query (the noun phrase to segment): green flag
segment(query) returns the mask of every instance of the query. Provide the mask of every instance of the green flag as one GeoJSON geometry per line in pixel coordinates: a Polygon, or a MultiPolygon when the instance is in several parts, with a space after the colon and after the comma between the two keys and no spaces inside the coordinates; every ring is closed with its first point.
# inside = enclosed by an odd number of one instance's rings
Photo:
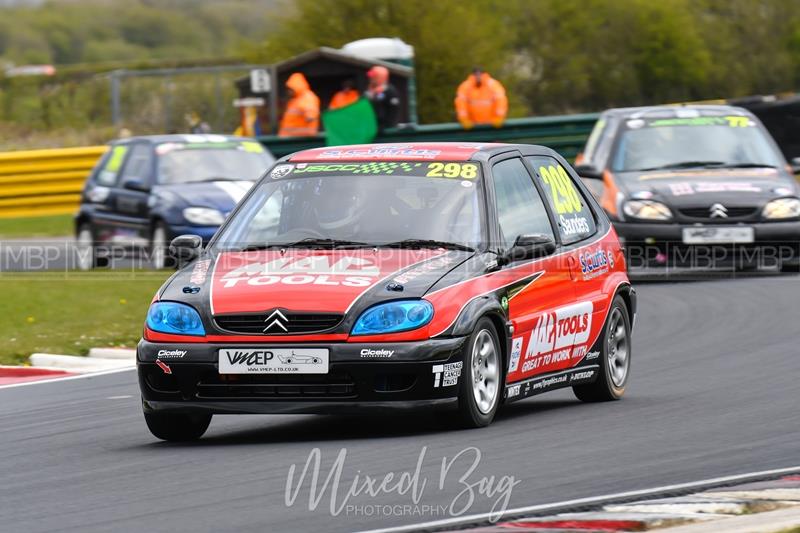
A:
{"type": "Polygon", "coordinates": [[[344,107],[333,110],[327,110],[322,113],[322,120],[326,136],[326,142],[327,146],[368,143],[373,141],[377,133],[377,122],[373,108],[370,102],[366,98],[361,98],[357,101],[344,107]]]}

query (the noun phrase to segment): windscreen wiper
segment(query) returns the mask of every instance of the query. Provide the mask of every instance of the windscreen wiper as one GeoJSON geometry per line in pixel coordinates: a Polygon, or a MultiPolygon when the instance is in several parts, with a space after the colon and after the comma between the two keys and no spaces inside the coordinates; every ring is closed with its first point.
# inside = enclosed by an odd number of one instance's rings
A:
{"type": "Polygon", "coordinates": [[[721,161],[683,161],[681,162],[671,163],[653,167],[638,169],[638,171],[647,171],[664,170],[698,167],[717,167],[725,165],[725,162],[721,161]]]}
{"type": "Polygon", "coordinates": [[[379,246],[397,248],[441,248],[473,252],[476,250],[472,247],[457,243],[430,239],[407,239],[383,244],[379,246]]]}
{"type": "Polygon", "coordinates": [[[731,163],[727,164],[721,165],[716,168],[778,168],[775,165],[763,163],[731,163]]]}
{"type": "Polygon", "coordinates": [[[270,249],[275,248],[291,248],[314,247],[327,247],[331,248],[348,247],[366,247],[373,246],[368,243],[363,242],[337,239],[309,237],[297,241],[281,243],[266,243],[249,245],[236,251],[253,251],[270,249]]]}
{"type": "Polygon", "coordinates": [[[252,181],[242,178],[227,177],[217,176],[208,177],[200,180],[195,180],[189,183],[202,183],[226,181],[230,182],[247,181],[252,181]]]}

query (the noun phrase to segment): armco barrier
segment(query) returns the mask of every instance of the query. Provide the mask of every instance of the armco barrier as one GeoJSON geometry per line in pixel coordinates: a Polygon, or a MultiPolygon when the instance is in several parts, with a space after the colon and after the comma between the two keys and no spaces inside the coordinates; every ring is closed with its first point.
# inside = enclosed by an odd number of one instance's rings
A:
{"type": "MultiPolygon", "coordinates": [[[[107,148],[103,146],[0,153],[0,218],[7,218],[72,213],[77,209],[83,184],[92,167],[107,148]]],[[[583,145],[597,118],[597,114],[510,119],[501,128],[479,127],[466,131],[457,123],[422,125],[411,128],[391,130],[379,136],[376,142],[386,143],[452,141],[461,142],[502,142],[540,144],[550,147],[572,160],[583,145]]],[[[258,139],[278,157],[300,150],[324,145],[324,135],[302,138],[281,138],[274,136],[263,136],[258,139]]]]}
{"type": "MultiPolygon", "coordinates": [[[[463,142],[506,142],[544,145],[554,149],[570,160],[574,158],[583,146],[599,114],[581,114],[560,116],[508,119],[502,128],[478,127],[471,130],[465,130],[457,123],[448,123],[428,125],[420,125],[412,128],[390,130],[379,136],[375,141],[384,143],[452,141],[463,142]]],[[[324,136],[319,135],[315,137],[295,138],[281,138],[274,136],[263,136],[258,139],[271,150],[276,157],[281,157],[295,151],[316,147],[324,146],[324,136]]]]}
{"type": "Polygon", "coordinates": [[[10,218],[73,213],[77,208],[83,184],[93,166],[108,147],[102,146],[89,147],[24,151],[0,153],[0,218],[10,218]]]}

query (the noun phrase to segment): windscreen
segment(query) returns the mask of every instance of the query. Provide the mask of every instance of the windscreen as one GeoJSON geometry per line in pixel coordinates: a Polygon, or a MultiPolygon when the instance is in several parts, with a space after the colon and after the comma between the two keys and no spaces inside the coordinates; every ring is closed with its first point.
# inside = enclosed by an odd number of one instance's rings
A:
{"type": "Polygon", "coordinates": [[[219,249],[231,250],[273,245],[312,243],[327,239],[342,244],[364,244],[377,246],[413,240],[432,240],[475,248],[482,239],[482,218],[480,205],[481,171],[479,163],[463,162],[370,162],[366,163],[306,163],[278,165],[257,188],[226,226],[215,245],[219,249]]]}
{"type": "Polygon", "coordinates": [[[174,184],[210,181],[255,181],[275,162],[272,157],[257,141],[225,141],[221,142],[172,142],[160,144],[156,149],[158,157],[158,183],[163,184],[174,184]]]}
{"type": "Polygon", "coordinates": [[[782,165],[782,157],[768,139],[762,128],[755,121],[743,116],[704,116],[688,118],[632,119],[626,121],[612,161],[612,169],[616,171],[636,171],[678,168],[726,166],[754,166],[777,167],[782,165]]]}

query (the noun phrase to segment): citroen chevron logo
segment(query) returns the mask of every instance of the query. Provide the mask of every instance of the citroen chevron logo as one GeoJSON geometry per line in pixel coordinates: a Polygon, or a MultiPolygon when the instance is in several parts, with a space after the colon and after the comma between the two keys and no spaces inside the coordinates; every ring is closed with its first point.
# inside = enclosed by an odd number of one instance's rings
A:
{"type": "Polygon", "coordinates": [[[284,332],[288,332],[286,324],[288,321],[287,317],[278,309],[275,309],[265,320],[264,322],[269,324],[263,330],[264,334],[275,327],[280,328],[284,332]]]}
{"type": "Polygon", "coordinates": [[[710,218],[728,218],[728,212],[727,208],[723,205],[719,203],[714,203],[709,209],[710,214],[710,218]]]}

